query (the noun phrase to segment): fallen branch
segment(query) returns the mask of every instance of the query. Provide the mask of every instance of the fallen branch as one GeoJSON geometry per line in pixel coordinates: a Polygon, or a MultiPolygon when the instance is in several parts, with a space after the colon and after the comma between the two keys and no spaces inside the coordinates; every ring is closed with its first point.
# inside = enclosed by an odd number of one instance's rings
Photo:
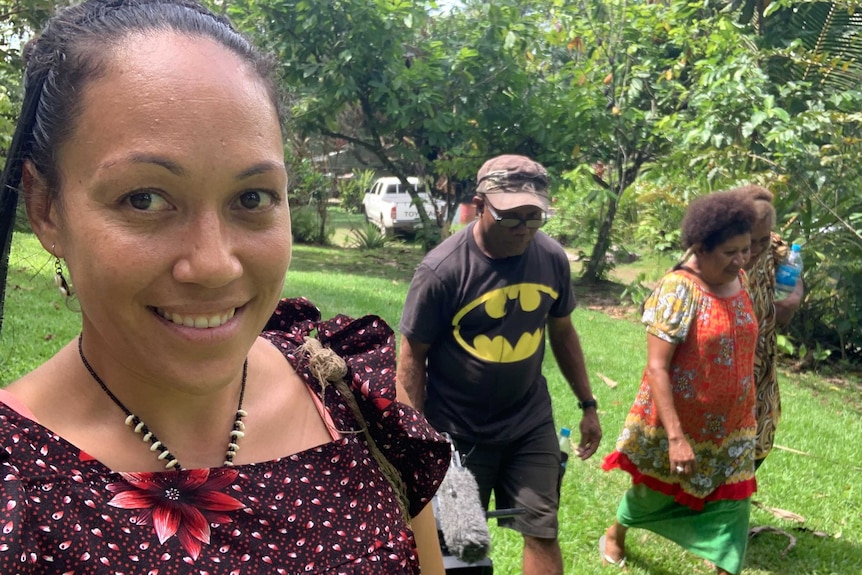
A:
{"type": "Polygon", "coordinates": [[[778,508],[769,507],[757,501],[752,501],[752,505],[760,509],[767,511],[777,518],[804,523],[806,519],[802,516],[793,512],[778,508]]]}
{"type": "Polygon", "coordinates": [[[780,450],[787,451],[793,453],[810,457],[815,457],[812,454],[791,448],[776,444],[773,447],[780,450]]]}
{"type": "MultiPolygon", "coordinates": [[[[846,463],[833,461],[814,454],[798,450],[777,444],[773,446],[776,449],[785,451],[796,454],[801,455],[808,457],[822,459],[836,465],[846,465],[846,463]]],[[[851,468],[858,471],[862,471],[862,467],[850,465],[851,468]]]]}

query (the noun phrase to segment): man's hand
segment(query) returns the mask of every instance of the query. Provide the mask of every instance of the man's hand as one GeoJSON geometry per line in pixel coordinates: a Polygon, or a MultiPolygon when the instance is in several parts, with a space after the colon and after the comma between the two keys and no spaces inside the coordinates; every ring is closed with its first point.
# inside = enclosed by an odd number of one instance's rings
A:
{"type": "Polygon", "coordinates": [[[580,424],[580,431],[581,437],[580,442],[577,447],[577,455],[582,460],[589,459],[597,450],[602,437],[602,432],[597,413],[596,408],[589,408],[584,411],[580,424]]]}

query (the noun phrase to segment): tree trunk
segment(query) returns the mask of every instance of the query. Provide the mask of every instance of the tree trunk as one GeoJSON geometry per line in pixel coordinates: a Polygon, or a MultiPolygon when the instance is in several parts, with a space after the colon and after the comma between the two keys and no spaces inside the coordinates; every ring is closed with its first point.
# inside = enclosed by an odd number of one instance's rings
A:
{"type": "MultiPolygon", "coordinates": [[[[596,242],[593,247],[592,253],[585,269],[581,276],[582,280],[587,283],[594,283],[601,279],[608,266],[605,257],[610,246],[612,229],[620,201],[625,191],[636,179],[643,164],[650,155],[648,150],[634,152],[629,155],[630,161],[624,162],[625,154],[618,158],[616,170],[616,191],[609,195],[608,209],[602,221],[596,242]]],[[[610,191],[614,186],[606,186],[610,191]]]]}
{"type": "Polygon", "coordinates": [[[581,279],[588,283],[592,283],[597,282],[601,278],[607,266],[605,257],[610,246],[612,228],[619,203],[620,194],[616,194],[609,203],[607,211],[601,224],[596,242],[594,246],[586,268],[582,274],[581,279]]]}

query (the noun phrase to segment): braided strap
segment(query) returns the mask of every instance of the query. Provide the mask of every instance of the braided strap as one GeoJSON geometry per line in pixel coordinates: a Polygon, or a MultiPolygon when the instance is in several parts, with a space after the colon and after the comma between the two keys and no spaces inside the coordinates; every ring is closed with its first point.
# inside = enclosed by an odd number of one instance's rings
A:
{"type": "MultiPolygon", "coordinates": [[[[321,400],[325,402],[325,390],[328,384],[332,384],[341,395],[359,424],[370,451],[379,466],[382,473],[396,494],[399,508],[406,523],[410,521],[409,504],[406,486],[399,472],[384,455],[377,445],[370,432],[366,421],[352,391],[344,380],[348,373],[348,368],[346,362],[330,348],[325,346],[318,340],[311,337],[305,337],[303,345],[299,347],[297,351],[307,356],[309,372],[316,378],[321,386],[320,395],[321,400]]],[[[346,433],[355,433],[353,430],[346,433]]]]}

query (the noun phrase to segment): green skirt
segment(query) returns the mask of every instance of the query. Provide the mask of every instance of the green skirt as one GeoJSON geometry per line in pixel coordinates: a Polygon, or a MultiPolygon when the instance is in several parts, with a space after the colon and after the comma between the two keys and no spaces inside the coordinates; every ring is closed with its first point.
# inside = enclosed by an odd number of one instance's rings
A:
{"type": "Polygon", "coordinates": [[[741,572],[748,540],[749,520],[751,505],[751,499],[708,501],[700,512],[675,502],[673,497],[652,490],[640,483],[627,491],[620,504],[617,513],[618,522],[627,527],[644,528],[672,541],[689,551],[708,560],[729,573],[737,574],[741,572]]]}

